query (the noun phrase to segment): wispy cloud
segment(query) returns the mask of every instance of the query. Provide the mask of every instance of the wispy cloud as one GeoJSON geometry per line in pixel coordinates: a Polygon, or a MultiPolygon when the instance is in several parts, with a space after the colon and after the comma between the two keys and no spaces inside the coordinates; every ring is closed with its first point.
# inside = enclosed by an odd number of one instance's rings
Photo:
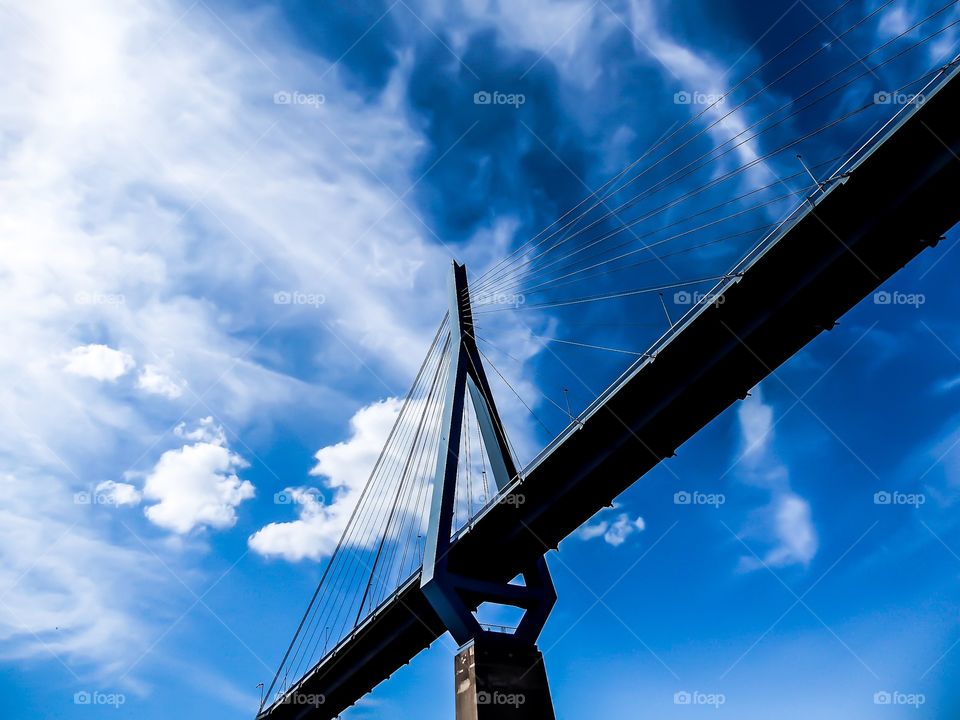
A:
{"type": "Polygon", "coordinates": [[[351,436],[346,440],[320,449],[316,454],[317,463],[310,474],[322,478],[323,488],[320,492],[311,487],[291,487],[284,490],[281,505],[289,505],[296,509],[298,517],[290,521],[272,522],[255,532],[249,539],[249,547],[261,555],[295,561],[325,557],[331,553],[344,529],[382,449],[402,405],[402,400],[391,398],[360,409],[350,421],[351,436]]]}
{"type": "Polygon", "coordinates": [[[244,501],[254,497],[255,491],[253,484],[235,474],[250,464],[228,448],[223,428],[213,425],[213,418],[207,417],[195,430],[179,432],[180,436],[193,442],[163,453],[152,470],[146,475],[143,485],[143,498],[153,503],[145,508],[145,515],[153,524],[183,535],[198,527],[221,529],[232,527],[236,522],[236,508],[244,501]]]}
{"type": "Polygon", "coordinates": [[[83,377],[87,377],[103,381],[115,381],[128,372],[136,365],[133,357],[126,353],[101,344],[91,344],[75,347],[65,355],[65,368],[66,372],[83,377]]]}
{"type": "Polygon", "coordinates": [[[577,532],[577,537],[586,541],[602,538],[605,543],[614,547],[622,546],[633,534],[645,531],[646,525],[643,516],[632,517],[629,513],[623,512],[616,513],[613,518],[602,516],[614,513],[616,509],[611,508],[600,512],[595,518],[596,521],[583,525],[577,532]]]}
{"type": "Polygon", "coordinates": [[[90,1],[82,7],[50,1],[4,8],[0,32],[2,79],[0,232],[9,243],[5,272],[12,280],[0,302],[6,322],[1,350],[0,467],[5,497],[0,547],[5,563],[2,651],[11,656],[56,653],[113,665],[122,661],[109,653],[162,615],[163,593],[144,579],[146,551],[121,528],[152,529],[130,506],[141,492],[147,520],[174,534],[229,529],[255,489],[243,476],[245,460],[221,436],[189,436],[200,418],[214,417],[211,427],[237,429],[272,423],[293,409],[350,408],[404,384],[438,317],[421,308],[443,308],[445,278],[421,268],[443,268],[449,256],[399,197],[422,140],[396,108],[401,68],[379,101],[358,97],[344,84],[340,71],[289,44],[274,14],[210,9],[203,3],[90,1]],[[286,90],[325,95],[323,104],[275,104],[274,94],[286,90]],[[73,503],[73,494],[96,489],[115,500],[109,508],[73,503]],[[323,304],[283,303],[276,293],[323,299],[323,304]],[[293,334],[305,340],[293,359],[283,340],[293,334]],[[190,429],[180,439],[170,431],[182,420],[190,429]]]}
{"type": "MultiPolygon", "coordinates": [[[[737,414],[740,434],[740,443],[737,473],[741,481],[770,492],[770,503],[754,515],[752,525],[744,532],[757,537],[768,546],[762,557],[762,563],[774,567],[809,564],[817,552],[818,540],[809,502],[791,489],[788,468],[776,452],[774,428],[775,409],[772,405],[764,402],[762,391],[759,385],[738,408],[737,414]]],[[[741,558],[741,568],[749,570],[761,567],[761,561],[755,557],[748,555],[741,558]]]]}

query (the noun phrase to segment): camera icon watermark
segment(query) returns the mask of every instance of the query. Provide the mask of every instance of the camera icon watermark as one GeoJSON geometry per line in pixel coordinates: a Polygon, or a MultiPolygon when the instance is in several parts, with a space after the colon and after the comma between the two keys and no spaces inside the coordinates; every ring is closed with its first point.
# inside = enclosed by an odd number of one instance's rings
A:
{"type": "Polygon", "coordinates": [[[719,93],[707,93],[699,91],[693,91],[683,90],[674,94],[673,103],[679,105],[704,105],[709,106],[722,104],[725,100],[724,95],[719,93]]]}
{"type": "Polygon", "coordinates": [[[526,303],[526,298],[524,294],[516,293],[493,293],[479,292],[473,299],[475,305],[494,305],[517,308],[526,303]]]}
{"type": "Polygon", "coordinates": [[[526,100],[525,95],[521,93],[506,93],[499,91],[488,91],[482,90],[473,94],[473,103],[476,105],[503,105],[512,106],[516,109],[525,104],[526,100]]]}
{"type": "Polygon", "coordinates": [[[676,505],[705,506],[711,506],[717,509],[726,502],[725,494],[719,493],[705,493],[697,491],[687,491],[684,490],[674,493],[673,502],[676,505]]]}
{"type": "Polygon", "coordinates": [[[317,308],[326,303],[326,295],[318,293],[307,292],[296,290],[294,291],[278,291],[273,294],[273,303],[277,305],[311,306],[317,308]]]}
{"type": "Polygon", "coordinates": [[[285,488],[284,490],[276,492],[273,496],[273,502],[277,505],[291,505],[298,504],[302,505],[315,504],[325,504],[325,496],[318,490],[314,488],[285,488]]]}
{"type": "Polygon", "coordinates": [[[880,705],[910,706],[917,708],[926,703],[926,696],[922,693],[909,693],[898,691],[883,691],[874,692],[873,700],[874,704],[880,705]]]}
{"type": "Polygon", "coordinates": [[[921,306],[925,304],[926,300],[925,295],[921,293],[906,293],[898,291],[876,291],[873,296],[874,305],[910,306],[918,309],[921,306]]]}
{"type": "Polygon", "coordinates": [[[724,294],[698,291],[693,292],[685,290],[675,292],[673,300],[676,305],[684,305],[686,306],[704,303],[712,304],[717,306],[722,305],[725,301],[724,294]]]}
{"type": "Polygon", "coordinates": [[[74,296],[74,303],[78,305],[105,306],[118,306],[125,304],[125,295],[118,293],[111,293],[88,291],[78,291],[74,296]]]}
{"type": "Polygon", "coordinates": [[[139,504],[141,497],[140,493],[134,486],[124,483],[118,483],[111,481],[104,481],[88,490],[81,490],[73,494],[73,501],[75,505],[126,506],[139,504]]]}
{"type": "Polygon", "coordinates": [[[912,104],[921,105],[926,101],[926,97],[921,93],[906,93],[898,91],[881,91],[874,94],[873,103],[879,105],[908,105],[912,104]]]}
{"type": "Polygon", "coordinates": [[[875,493],[873,497],[873,501],[875,505],[897,506],[906,506],[918,508],[926,503],[926,496],[922,493],[905,493],[897,491],[887,491],[883,490],[875,493]]]}
{"type": "Polygon", "coordinates": [[[125,694],[120,693],[82,690],[74,693],[73,698],[74,705],[103,706],[111,706],[117,709],[126,702],[125,694]]]}
{"type": "Polygon", "coordinates": [[[682,690],[674,693],[673,698],[674,705],[703,706],[710,706],[718,708],[726,703],[726,698],[724,694],[720,693],[709,693],[698,691],[690,691],[682,690]]]}
{"type": "Polygon", "coordinates": [[[273,94],[273,102],[277,105],[299,105],[310,106],[318,108],[326,102],[325,94],[317,93],[305,93],[297,91],[279,91],[273,94]]]}
{"type": "Polygon", "coordinates": [[[507,693],[496,691],[491,692],[485,691],[479,691],[477,694],[477,705],[509,706],[516,709],[525,704],[526,699],[524,694],[520,693],[507,693]]]}

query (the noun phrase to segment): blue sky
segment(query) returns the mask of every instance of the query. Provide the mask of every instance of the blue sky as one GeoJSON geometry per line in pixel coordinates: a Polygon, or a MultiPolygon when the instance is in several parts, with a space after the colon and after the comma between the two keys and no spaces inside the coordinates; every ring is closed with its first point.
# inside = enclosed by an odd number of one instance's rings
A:
{"type": "MultiPolygon", "coordinates": [[[[452,256],[483,272],[699,110],[675,95],[722,93],[837,6],[836,2],[661,2],[275,2],[0,2],[0,235],[4,240],[0,419],[0,707],[4,718],[250,718],[294,630],[445,308],[446,276],[452,256]],[[477,105],[473,96],[482,91],[523,95],[522,105],[477,105]]],[[[958,709],[960,533],[953,510],[960,495],[960,332],[954,232],[885,284],[884,291],[920,296],[914,304],[863,303],[626,493],[548,558],[561,597],[540,640],[560,717],[949,717],[958,709]],[[720,708],[675,704],[677,692],[723,695],[720,708]],[[675,504],[677,492],[721,494],[720,506],[675,504]],[[923,505],[875,503],[878,491],[920,495],[923,505]],[[922,706],[875,704],[882,692],[923,698],[922,706]]],[[[577,411],[630,360],[544,346],[540,334],[643,350],[664,329],[662,307],[649,300],[579,311],[580,335],[563,311],[492,323],[490,337],[517,357],[513,364],[492,357],[548,427],[541,427],[503,385],[493,384],[522,460],[528,460],[566,421],[551,401],[566,387],[577,411]],[[638,326],[600,323],[629,314],[638,326]]],[[[876,9],[859,33],[834,44],[723,127],[705,133],[690,151],[703,152],[942,6],[933,2],[853,0],[830,25],[839,31],[876,9]]],[[[344,716],[350,718],[451,717],[453,641],[446,637],[344,716]]],[[[747,150],[767,151],[957,55],[956,26],[900,63],[871,74],[747,150]]],[[[843,154],[892,108],[884,106],[799,148],[811,166],[843,154]]],[[[684,261],[683,271],[727,270],[747,245],[684,261]]],[[[762,169],[788,176],[800,171],[791,151],[762,169]]],[[[660,282],[655,269],[644,269],[637,284],[660,282]]],[[[940,23],[960,17],[951,6],[940,23]]]]}

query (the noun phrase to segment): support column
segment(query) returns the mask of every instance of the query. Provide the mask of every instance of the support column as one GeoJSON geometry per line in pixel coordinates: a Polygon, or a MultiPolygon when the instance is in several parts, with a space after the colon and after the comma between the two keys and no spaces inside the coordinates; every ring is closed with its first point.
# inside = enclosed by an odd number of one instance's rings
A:
{"type": "Polygon", "coordinates": [[[542,654],[536,646],[508,635],[487,633],[464,646],[455,658],[456,720],[555,720],[555,716],[542,654]]]}
{"type": "Polygon", "coordinates": [[[451,357],[443,409],[435,480],[420,581],[423,594],[461,648],[455,660],[457,720],[555,720],[542,654],[534,645],[556,600],[556,593],[545,559],[541,556],[521,571],[523,585],[471,575],[470,568],[451,568],[448,558],[456,493],[461,427],[466,391],[471,395],[483,444],[498,490],[504,490],[518,476],[502,422],[497,411],[476,341],[465,266],[454,263],[450,278],[451,357]],[[491,632],[480,624],[474,613],[484,602],[520,608],[525,612],[513,634],[491,632]]]}

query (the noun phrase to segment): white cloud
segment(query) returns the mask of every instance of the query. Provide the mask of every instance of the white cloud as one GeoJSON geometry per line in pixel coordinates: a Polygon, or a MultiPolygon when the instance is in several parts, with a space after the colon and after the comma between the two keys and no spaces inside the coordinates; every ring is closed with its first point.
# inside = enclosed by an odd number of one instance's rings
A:
{"type": "MultiPolygon", "coordinates": [[[[577,531],[577,536],[584,541],[602,537],[607,544],[617,547],[623,544],[629,537],[635,533],[644,531],[646,527],[645,521],[641,515],[632,520],[628,513],[622,511],[612,520],[603,519],[593,523],[586,524],[577,531]]],[[[600,514],[608,512],[604,510],[600,514]]]]}
{"type": "Polygon", "coordinates": [[[249,545],[256,552],[267,557],[278,557],[291,561],[306,559],[315,560],[329,555],[333,550],[365,485],[402,406],[402,399],[390,398],[360,409],[350,421],[351,434],[348,440],[320,449],[315,455],[317,462],[310,474],[324,478],[323,484],[333,492],[333,501],[325,504],[312,489],[304,487],[284,489],[293,500],[298,513],[297,520],[285,522],[273,522],[260,529],[249,538],[249,545]]]}
{"type": "Polygon", "coordinates": [[[911,14],[907,8],[901,5],[897,5],[882,13],[880,21],[878,25],[878,33],[881,37],[890,38],[897,36],[904,32],[912,25],[916,22],[915,17],[911,14]]]}
{"type": "MultiPolygon", "coordinates": [[[[72,489],[56,475],[25,476],[0,475],[0,607],[0,657],[7,659],[30,657],[39,660],[58,658],[78,674],[89,671],[90,662],[102,673],[118,675],[151,643],[150,620],[144,618],[139,593],[158,593],[162,576],[154,557],[134,544],[130,548],[120,547],[101,537],[91,515],[98,512],[98,507],[74,504],[72,489]]],[[[164,599],[159,594],[154,602],[154,612],[163,613],[164,599]]]]}
{"type": "MultiPolygon", "coordinates": [[[[382,95],[373,99],[354,94],[339,68],[297,48],[270,11],[240,11],[166,0],[90,0],[81,4],[41,0],[4,7],[0,37],[0,94],[5,100],[0,119],[0,235],[9,241],[0,311],[6,320],[0,351],[0,473],[16,477],[17,488],[62,486],[67,497],[106,478],[145,477],[141,492],[147,519],[176,533],[233,526],[237,508],[255,489],[237,475],[245,463],[228,448],[219,427],[181,429],[181,446],[156,455],[152,447],[180,417],[174,404],[156,401],[190,387],[217,417],[241,434],[322,408],[332,417],[357,403],[344,389],[370,370],[392,392],[404,387],[416,367],[446,303],[447,252],[399,197],[416,177],[425,137],[409,124],[402,106],[410,58],[403,58],[382,95]],[[278,89],[317,90],[328,100],[320,109],[273,105],[278,89]],[[319,309],[276,304],[273,293],[294,290],[323,294],[328,301],[319,309]],[[134,369],[133,356],[145,362],[128,397],[101,383],[77,382],[76,375],[115,382],[134,369]],[[286,339],[304,338],[293,358],[286,339]]],[[[74,628],[69,652],[105,663],[127,637],[145,637],[165,594],[136,581],[144,559],[119,523],[124,514],[68,503],[54,515],[40,497],[34,502],[5,505],[0,555],[12,557],[10,581],[26,568],[19,553],[48,551],[51,533],[72,527],[76,545],[41,562],[59,592],[48,592],[29,574],[22,585],[36,590],[15,601],[31,612],[26,625],[49,645],[56,626],[74,628]]],[[[303,525],[287,528],[297,553],[307,556],[339,531],[372,462],[335,445],[319,456],[316,471],[335,490],[324,523],[305,515],[311,527],[322,526],[321,540],[296,539],[303,525]]],[[[46,652],[30,632],[4,634],[0,651],[19,656],[46,652]]],[[[467,257],[486,260],[509,240],[510,228],[501,229],[495,243],[474,242],[459,248],[467,257]]],[[[132,502],[135,492],[119,482],[104,489],[132,502]]]]}
{"type": "Polygon", "coordinates": [[[212,416],[208,416],[199,420],[196,426],[192,429],[188,429],[186,422],[181,422],[177,424],[173,431],[174,435],[186,440],[219,445],[226,445],[226,436],[223,427],[217,424],[212,416]]]}
{"type": "Polygon", "coordinates": [[[764,403],[759,390],[738,407],[738,418],[740,426],[741,444],[741,450],[745,459],[754,460],[763,456],[774,442],[773,407],[764,403]]]}
{"type": "Polygon", "coordinates": [[[10,287],[0,300],[0,310],[8,320],[0,360],[4,383],[0,400],[0,423],[9,428],[28,427],[31,441],[7,432],[0,444],[18,454],[45,445],[64,458],[123,446],[144,448],[177,417],[155,408],[152,395],[174,397],[188,385],[229,425],[243,431],[246,422],[269,423],[292,408],[350,407],[342,380],[371,368],[389,387],[399,389],[421,360],[410,348],[423,347],[444,308],[447,254],[397,196],[408,187],[425,140],[400,111],[408,68],[402,66],[378,100],[355,96],[341,81],[341,72],[290,44],[271,13],[212,12],[203,4],[93,0],[83,6],[41,0],[8,8],[0,32],[0,64],[12,70],[0,77],[0,92],[6,100],[0,131],[6,142],[0,158],[0,232],[14,250],[4,258],[10,287]],[[150,361],[137,376],[141,396],[122,404],[96,387],[74,387],[72,373],[115,380],[134,366],[114,347],[150,361]],[[277,335],[309,337],[303,352],[325,369],[322,377],[292,377],[293,362],[277,335]],[[308,110],[271,102],[278,89],[316,89],[320,76],[327,104],[308,110]],[[318,310],[273,304],[273,293],[301,289],[325,294],[328,302],[318,310]],[[111,345],[63,355],[65,347],[89,346],[91,331],[111,345]],[[72,62],[45,49],[62,48],[72,62]]]}
{"type": "Polygon", "coordinates": [[[602,536],[607,530],[610,524],[604,520],[593,524],[587,524],[581,527],[578,531],[578,537],[584,540],[590,540],[602,536]]]}
{"type": "Polygon", "coordinates": [[[934,386],[934,391],[938,393],[947,393],[955,389],[960,386],[960,376],[947,378],[937,382],[934,386]]]}
{"type": "Polygon", "coordinates": [[[102,381],[108,381],[113,382],[131,370],[136,364],[132,356],[126,353],[101,344],[92,344],[75,347],[65,355],[65,370],[69,373],[102,381]]]}
{"type": "MultiPolygon", "coordinates": [[[[0,31],[0,92],[5,99],[0,121],[0,234],[9,241],[0,311],[7,320],[0,349],[0,472],[14,501],[0,503],[0,579],[11,614],[0,612],[0,653],[8,657],[47,656],[47,649],[111,667],[137,653],[166,604],[161,582],[146,583],[144,554],[119,524],[122,514],[70,502],[75,492],[94,487],[101,477],[122,477],[142,453],[152,461],[143,492],[149,520],[176,532],[232,526],[238,504],[253,494],[253,485],[236,477],[243,463],[211,427],[155,459],[150,448],[179,415],[154,399],[174,396],[189,383],[217,415],[242,432],[253,422],[268,424],[291,410],[348,406],[339,381],[363,366],[331,333],[316,336],[317,316],[272,303],[275,290],[306,289],[325,293],[324,320],[356,355],[392,384],[408,374],[433,320],[420,308],[443,305],[445,252],[423,238],[423,227],[378,179],[403,192],[423,140],[395,109],[397,89],[385,94],[382,107],[353,96],[327,68],[280,38],[269,13],[238,14],[160,0],[97,0],[76,4],[40,0],[4,8],[0,31]],[[312,345],[303,351],[327,366],[322,380],[292,378],[270,331],[276,324],[288,334],[303,328],[312,345]],[[269,102],[279,88],[315,88],[322,73],[327,108],[310,114],[269,102]],[[76,382],[76,376],[116,382],[134,368],[133,356],[158,359],[140,370],[135,396],[123,397],[98,383],[76,382]],[[336,258],[362,269],[375,250],[380,252],[377,272],[337,272],[336,258]],[[391,257],[403,262],[401,278],[392,272],[391,257]],[[394,292],[417,281],[417,294],[394,292]],[[69,500],[51,504],[53,491],[69,500]],[[91,345],[91,334],[110,343],[91,345]]],[[[139,490],[126,481],[98,488],[122,505],[133,503],[139,490]]]]}
{"type": "Polygon", "coordinates": [[[776,496],[772,510],[774,518],[774,528],[777,544],[766,554],[765,561],[768,565],[776,567],[794,564],[808,564],[817,551],[818,542],[812,521],[810,505],[804,498],[792,493],[785,493],[776,496]]]}
{"type": "Polygon", "coordinates": [[[740,434],[740,454],[738,460],[738,475],[742,481],[769,491],[771,495],[770,503],[755,515],[755,521],[745,534],[756,537],[768,546],[761,563],[752,555],[741,557],[741,568],[749,570],[758,568],[765,564],[772,567],[781,567],[796,564],[807,565],[818,551],[818,541],[809,502],[791,489],[788,469],[776,454],[774,439],[774,407],[764,402],[761,387],[757,386],[737,409],[740,434]]]}
{"type": "MultiPolygon", "coordinates": [[[[718,96],[728,92],[731,86],[726,67],[715,62],[707,55],[673,37],[660,19],[656,4],[651,0],[631,0],[629,18],[638,52],[647,53],[664,67],[665,71],[682,85],[679,89],[687,92],[718,96]]],[[[732,151],[721,161],[733,168],[756,160],[760,155],[756,140],[746,141],[756,131],[746,131],[752,125],[745,108],[732,112],[729,103],[721,103],[710,109],[703,119],[704,125],[711,125],[722,117],[708,132],[716,143],[727,143],[723,149],[732,151]]],[[[767,167],[766,162],[759,162],[756,168],[744,172],[744,184],[749,185],[753,180],[762,181],[779,180],[779,176],[767,167]]],[[[691,112],[699,113],[702,108],[692,107],[691,112]]]]}
{"type": "Polygon", "coordinates": [[[641,516],[632,521],[627,513],[621,513],[617,518],[610,526],[603,536],[606,543],[616,547],[622,544],[635,532],[643,531],[645,528],[645,522],[641,516]]]}
{"type": "Polygon", "coordinates": [[[348,440],[321,449],[315,454],[316,464],[310,471],[311,475],[326,478],[325,483],[329,488],[342,489],[350,493],[357,493],[363,488],[404,402],[398,398],[389,398],[360,409],[350,420],[351,435],[348,440]]]}
{"type": "Polygon", "coordinates": [[[249,546],[258,554],[268,557],[278,557],[293,562],[308,559],[316,560],[331,555],[344,528],[343,515],[338,508],[325,505],[309,487],[284,488],[284,492],[297,506],[298,517],[295,521],[270,523],[249,537],[249,546]]]}
{"type": "Polygon", "coordinates": [[[96,485],[94,492],[97,497],[97,502],[100,503],[121,506],[139,504],[142,498],[140,491],[132,484],[107,480],[96,485]]]}
{"type": "Polygon", "coordinates": [[[247,461],[227,448],[222,428],[213,425],[212,418],[206,418],[198,428],[192,431],[181,431],[181,435],[196,442],[163,453],[153,470],[146,477],[143,488],[143,499],[158,502],[145,508],[145,515],[154,524],[182,535],[203,526],[221,529],[232,527],[236,521],[236,509],[243,501],[254,497],[255,489],[251,483],[238,477],[235,471],[249,466],[247,461]]]}
{"type": "Polygon", "coordinates": [[[151,394],[161,395],[170,399],[175,399],[181,396],[184,389],[183,384],[177,382],[169,376],[157,365],[147,364],[138,376],[137,388],[151,394]]]}

